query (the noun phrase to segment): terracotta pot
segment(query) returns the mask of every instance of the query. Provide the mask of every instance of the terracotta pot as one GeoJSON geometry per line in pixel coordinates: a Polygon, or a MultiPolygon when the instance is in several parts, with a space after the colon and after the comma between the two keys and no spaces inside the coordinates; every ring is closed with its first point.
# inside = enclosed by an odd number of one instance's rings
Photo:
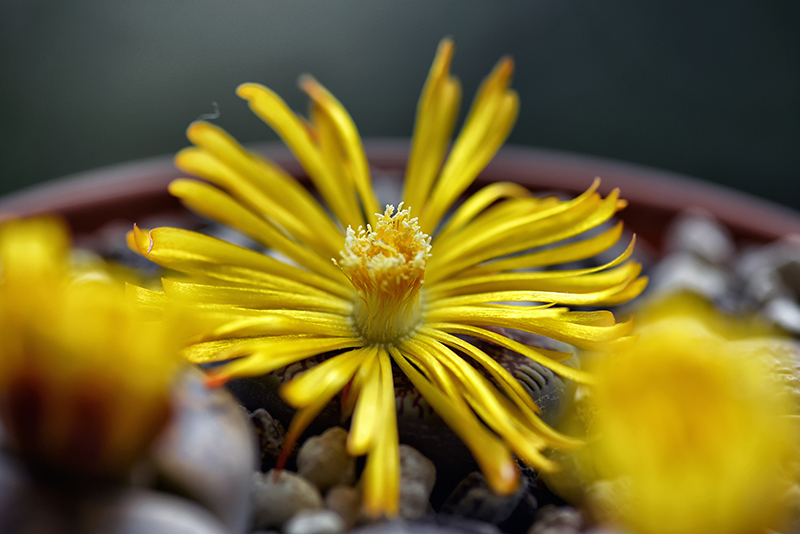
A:
{"type": "MultiPolygon", "coordinates": [[[[673,173],[611,160],[551,150],[520,147],[505,147],[478,178],[473,188],[499,180],[519,182],[534,191],[559,191],[574,195],[584,191],[596,175],[603,179],[602,193],[618,187],[630,204],[619,216],[642,240],[659,249],[663,231],[670,219],[683,209],[694,206],[703,208],[727,226],[737,240],[767,242],[790,233],[800,233],[800,214],[774,203],[729,189],[673,173]]],[[[173,166],[171,157],[165,156],[118,165],[70,176],[0,198],[0,218],[46,212],[58,212],[66,218],[76,233],[91,231],[112,220],[135,222],[154,214],[183,213],[179,203],[167,193],[167,183],[183,174],[173,166]]],[[[408,142],[403,140],[372,140],[365,143],[369,159],[374,168],[401,177],[407,160],[408,142]]],[[[276,143],[250,146],[255,150],[270,158],[296,176],[303,177],[303,170],[284,146],[276,143]]]]}

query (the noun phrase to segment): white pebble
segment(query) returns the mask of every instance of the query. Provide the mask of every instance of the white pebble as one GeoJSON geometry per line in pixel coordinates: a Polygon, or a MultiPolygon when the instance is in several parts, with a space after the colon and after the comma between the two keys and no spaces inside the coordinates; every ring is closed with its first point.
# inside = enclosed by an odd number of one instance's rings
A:
{"type": "Polygon", "coordinates": [[[335,512],[328,510],[304,510],[299,512],[286,522],[283,528],[283,534],[338,534],[344,531],[344,523],[341,517],[335,512]]]}
{"type": "Polygon", "coordinates": [[[293,473],[281,470],[275,477],[275,470],[271,470],[266,474],[258,472],[254,473],[252,486],[254,510],[254,528],[267,528],[280,526],[300,510],[319,509],[323,507],[323,500],[317,488],[305,479],[293,473]]]}

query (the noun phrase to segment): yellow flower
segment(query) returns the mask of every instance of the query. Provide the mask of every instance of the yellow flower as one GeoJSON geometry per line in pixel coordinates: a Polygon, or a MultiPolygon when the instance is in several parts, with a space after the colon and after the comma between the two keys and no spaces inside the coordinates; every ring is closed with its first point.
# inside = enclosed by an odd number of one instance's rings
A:
{"type": "MultiPolygon", "coordinates": [[[[771,376],[762,351],[754,341],[728,341],[709,332],[707,313],[697,316],[678,313],[644,328],[636,345],[597,364],[593,407],[596,412],[592,425],[599,439],[592,447],[595,467],[602,478],[623,480],[627,489],[621,517],[634,531],[644,534],[758,533],[772,521],[780,493],[788,484],[783,474],[794,451],[796,436],[788,397],[781,395],[777,377],[771,376]]],[[[720,317],[710,323],[721,325],[720,317]]]]}
{"type": "MultiPolygon", "coordinates": [[[[364,474],[365,511],[372,515],[397,515],[399,459],[392,367],[396,365],[470,449],[495,492],[510,493],[519,484],[513,453],[536,468],[553,469],[541,450],[574,445],[574,441],[548,428],[537,415],[539,409],[509,372],[459,335],[489,340],[543,364],[566,377],[586,382],[585,374],[559,362],[570,356],[523,345],[493,331],[492,327],[506,327],[548,336],[581,347],[598,349],[624,341],[631,324],[616,322],[611,312],[571,312],[562,305],[614,305],[636,296],[644,287],[639,264],[627,261],[632,248],[603,267],[554,271],[533,269],[588,258],[615,244],[621,235],[619,225],[574,242],[560,243],[607,222],[623,205],[616,190],[604,199],[596,191],[598,182],[577,199],[537,198],[515,183],[496,183],[483,188],[459,206],[445,223],[442,219],[504,142],[518,114],[518,96],[509,88],[512,60],[503,58],[482,85],[457,140],[447,154],[460,100],[460,83],[448,73],[454,44],[443,40],[420,99],[405,184],[404,203],[381,211],[371,184],[368,164],[357,129],[340,103],[311,77],[301,78],[301,87],[311,98],[310,123],[296,116],[276,94],[259,84],[242,84],[237,93],[281,136],[302,165],[332,215],[297,181],[272,163],[248,151],[218,127],[200,121],[189,126],[188,137],[196,145],[177,154],[178,167],[213,184],[180,178],[169,189],[194,211],[231,226],[290,259],[285,262],[193,232],[171,228],[135,229],[129,236],[130,246],[155,262],[188,276],[164,278],[163,289],[168,298],[190,301],[219,320],[221,326],[204,332],[203,341],[186,348],[185,355],[192,363],[233,360],[211,372],[208,384],[219,385],[232,378],[262,375],[316,354],[341,351],[283,386],[281,395],[298,410],[289,431],[290,444],[330,400],[349,384],[345,410],[353,415],[347,446],[352,455],[369,454],[364,474]]],[[[158,305],[162,294],[136,289],[141,301],[158,305]]]]}
{"type": "Polygon", "coordinates": [[[169,414],[169,388],[178,360],[179,341],[161,325],[145,322],[139,306],[127,299],[121,283],[116,285],[104,272],[84,271],[74,277],[69,261],[70,242],[65,225],[56,219],[11,220],[0,225],[0,414],[13,443],[26,458],[86,474],[117,475],[123,473],[136,459],[160,429],[169,414]]]}

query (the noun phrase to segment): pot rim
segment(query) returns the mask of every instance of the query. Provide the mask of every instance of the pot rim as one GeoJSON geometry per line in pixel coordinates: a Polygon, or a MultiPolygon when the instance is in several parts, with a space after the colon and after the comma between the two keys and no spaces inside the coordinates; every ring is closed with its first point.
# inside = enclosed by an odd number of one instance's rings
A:
{"type": "MultiPolygon", "coordinates": [[[[676,173],[616,160],[551,149],[509,145],[503,147],[475,181],[474,188],[496,181],[510,181],[520,183],[535,192],[554,191],[576,194],[584,191],[598,175],[603,181],[599,191],[606,193],[617,187],[630,204],[619,216],[629,227],[657,245],[660,241],[660,232],[673,216],[690,207],[701,208],[727,226],[738,240],[770,241],[792,233],[800,233],[800,213],[782,205],[722,186],[676,173]]],[[[63,215],[78,232],[98,225],[91,220],[128,219],[132,221],[148,212],[179,208],[179,203],[168,195],[167,185],[174,179],[185,175],[173,165],[173,155],[148,158],[77,173],[0,197],[0,219],[53,212],[63,215]]],[[[404,172],[409,148],[409,139],[365,139],[364,144],[371,167],[381,171],[404,172]]],[[[272,160],[290,173],[303,179],[306,175],[287,147],[279,142],[248,144],[248,148],[272,160]]]]}

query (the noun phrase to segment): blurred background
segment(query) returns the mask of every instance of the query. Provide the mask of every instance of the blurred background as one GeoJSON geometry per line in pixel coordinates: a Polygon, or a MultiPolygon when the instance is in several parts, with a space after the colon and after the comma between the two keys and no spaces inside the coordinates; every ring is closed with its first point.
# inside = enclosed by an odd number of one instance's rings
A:
{"type": "Polygon", "coordinates": [[[295,110],[306,110],[306,100],[295,85],[299,74],[311,73],[344,102],[364,137],[407,137],[411,132],[417,99],[440,38],[453,35],[457,49],[452,71],[463,81],[465,109],[480,81],[501,55],[511,54],[517,63],[513,87],[521,94],[521,114],[508,143],[587,153],[666,169],[734,187],[800,209],[800,1],[639,2],[632,0],[441,1],[407,0],[402,2],[233,0],[139,0],[132,2],[101,0],[1,0],[0,5],[0,194],[72,173],[139,158],[171,153],[186,145],[184,130],[192,120],[219,109],[219,123],[243,142],[277,139],[233,93],[238,83],[256,81],[277,90],[295,110]]]}

